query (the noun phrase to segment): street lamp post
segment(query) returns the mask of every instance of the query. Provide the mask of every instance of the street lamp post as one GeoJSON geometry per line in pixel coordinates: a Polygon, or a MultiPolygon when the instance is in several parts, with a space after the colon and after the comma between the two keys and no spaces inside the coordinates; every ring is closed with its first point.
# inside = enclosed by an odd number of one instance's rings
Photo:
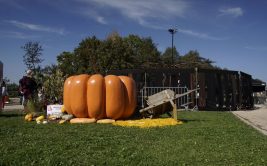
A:
{"type": "Polygon", "coordinates": [[[173,28],[172,28],[168,30],[171,34],[172,36],[172,66],[174,64],[173,51],[173,43],[174,35],[177,31],[177,29],[173,28]]]}
{"type": "Polygon", "coordinates": [[[198,99],[198,89],[197,91],[198,87],[198,69],[199,68],[195,67],[195,85],[196,83],[195,87],[196,85],[195,98],[195,107],[192,109],[197,110],[198,110],[198,101],[197,103],[198,99]]]}

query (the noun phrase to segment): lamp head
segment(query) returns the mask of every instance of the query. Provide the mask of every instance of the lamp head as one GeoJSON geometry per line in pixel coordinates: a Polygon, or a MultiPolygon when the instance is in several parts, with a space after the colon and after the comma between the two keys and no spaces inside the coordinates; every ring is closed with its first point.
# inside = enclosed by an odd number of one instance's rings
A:
{"type": "Polygon", "coordinates": [[[176,33],[177,31],[177,29],[176,28],[172,28],[167,30],[172,34],[176,33]]]}

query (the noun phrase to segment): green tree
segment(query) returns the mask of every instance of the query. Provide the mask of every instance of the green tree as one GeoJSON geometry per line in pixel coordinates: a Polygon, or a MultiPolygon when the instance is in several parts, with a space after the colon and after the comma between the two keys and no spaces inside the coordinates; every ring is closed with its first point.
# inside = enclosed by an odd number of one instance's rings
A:
{"type": "Polygon", "coordinates": [[[37,68],[32,71],[34,71],[33,76],[33,77],[35,80],[37,84],[37,86],[41,86],[45,80],[46,79],[44,75],[44,70],[43,72],[44,69],[39,66],[37,68]]]}
{"type": "MultiPolygon", "coordinates": [[[[58,67],[59,69],[63,74],[64,75],[68,75],[66,76],[73,75],[78,71],[78,65],[76,59],[77,61],[76,55],[75,57],[74,53],[70,52],[64,52],[57,56],[58,67]]],[[[48,71],[49,71],[49,66],[47,67],[48,71]]]]}
{"type": "Polygon", "coordinates": [[[38,68],[40,63],[44,60],[42,58],[41,60],[42,52],[43,50],[41,44],[40,46],[39,42],[34,42],[30,41],[25,44],[25,45],[21,47],[25,52],[25,54],[23,56],[23,61],[27,67],[29,69],[34,70],[38,68]]]}
{"type": "Polygon", "coordinates": [[[194,68],[196,67],[206,69],[212,69],[217,68],[211,64],[215,63],[209,59],[204,58],[200,56],[199,52],[195,50],[195,51],[190,50],[188,53],[183,56],[181,56],[179,61],[178,62],[176,66],[180,67],[181,68],[194,68]]]}
{"type": "Polygon", "coordinates": [[[45,76],[46,78],[43,85],[45,94],[45,99],[46,99],[48,103],[53,103],[57,102],[58,103],[62,103],[63,99],[63,91],[64,81],[66,77],[63,74],[56,65],[50,65],[52,66],[47,66],[45,69],[45,76]]]}
{"type": "Polygon", "coordinates": [[[18,84],[14,83],[9,83],[7,84],[8,96],[11,97],[18,97],[18,92],[19,88],[18,84]]]}
{"type": "Polygon", "coordinates": [[[44,77],[44,81],[47,80],[48,77],[54,73],[59,69],[59,66],[54,64],[50,64],[52,65],[48,65],[43,68],[42,71],[44,77]]]}
{"type": "Polygon", "coordinates": [[[148,37],[149,38],[142,38],[137,35],[130,35],[124,39],[128,46],[131,51],[133,60],[133,67],[136,68],[152,68],[161,66],[160,56],[160,52],[158,51],[155,43],[153,43],[152,39],[148,37]]]}
{"type": "Polygon", "coordinates": [[[172,61],[175,65],[179,60],[180,58],[180,56],[177,50],[176,51],[176,47],[173,48],[173,55],[172,57],[172,48],[170,47],[169,47],[167,48],[166,49],[162,55],[161,58],[164,64],[164,66],[168,66],[172,65],[172,61]]]}
{"type": "Polygon", "coordinates": [[[17,97],[18,95],[18,91],[19,87],[18,84],[12,82],[6,77],[2,80],[5,81],[7,88],[9,98],[10,97],[17,97]]]}
{"type": "Polygon", "coordinates": [[[100,65],[98,60],[100,55],[101,50],[100,52],[102,42],[94,36],[93,37],[89,37],[85,39],[80,42],[78,47],[74,50],[74,55],[75,61],[79,66],[77,72],[78,73],[96,73],[100,72],[100,65]]]}
{"type": "Polygon", "coordinates": [[[113,32],[109,34],[105,40],[98,40],[95,36],[86,38],[80,42],[77,48],[73,52],[64,52],[60,54],[57,58],[59,70],[63,73],[64,76],[68,75],[84,73],[99,73],[106,74],[108,71],[116,69],[146,68],[147,67],[152,68],[161,66],[160,53],[157,49],[156,44],[154,44],[151,38],[142,38],[136,35],[130,35],[126,37],[121,37],[117,32],[113,32]]]}
{"type": "Polygon", "coordinates": [[[105,73],[113,69],[128,69],[133,67],[133,63],[134,63],[132,56],[132,50],[124,40],[125,39],[121,37],[117,34],[112,34],[105,40],[104,40],[102,44],[102,48],[100,54],[100,63],[102,67],[102,69],[101,71],[105,73]]]}

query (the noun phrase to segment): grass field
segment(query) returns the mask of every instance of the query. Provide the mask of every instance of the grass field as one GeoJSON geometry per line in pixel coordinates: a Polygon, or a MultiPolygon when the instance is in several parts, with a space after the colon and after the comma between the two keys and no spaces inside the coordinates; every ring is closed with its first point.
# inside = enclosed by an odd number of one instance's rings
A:
{"type": "Polygon", "coordinates": [[[185,121],[183,125],[172,126],[159,128],[139,129],[141,128],[128,128],[104,124],[76,125],[66,124],[60,125],[56,124],[38,125],[33,122],[28,123],[23,121],[23,117],[13,113],[0,113],[0,165],[135,165],[221,165],[267,165],[267,137],[240,121],[229,112],[179,112],[179,119],[185,121]]]}

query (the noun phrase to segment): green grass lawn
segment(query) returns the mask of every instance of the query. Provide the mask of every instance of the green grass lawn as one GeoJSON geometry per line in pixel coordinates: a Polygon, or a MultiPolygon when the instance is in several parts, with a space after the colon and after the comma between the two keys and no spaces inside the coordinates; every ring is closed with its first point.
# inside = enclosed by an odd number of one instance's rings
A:
{"type": "Polygon", "coordinates": [[[0,113],[0,165],[135,165],[198,165],[267,165],[267,137],[240,121],[229,112],[179,112],[179,118],[185,122],[183,125],[147,129],[119,127],[107,124],[92,124],[88,125],[70,124],[65,124],[61,125],[57,124],[38,125],[34,122],[24,122],[23,117],[16,114],[8,113],[0,113]]]}

